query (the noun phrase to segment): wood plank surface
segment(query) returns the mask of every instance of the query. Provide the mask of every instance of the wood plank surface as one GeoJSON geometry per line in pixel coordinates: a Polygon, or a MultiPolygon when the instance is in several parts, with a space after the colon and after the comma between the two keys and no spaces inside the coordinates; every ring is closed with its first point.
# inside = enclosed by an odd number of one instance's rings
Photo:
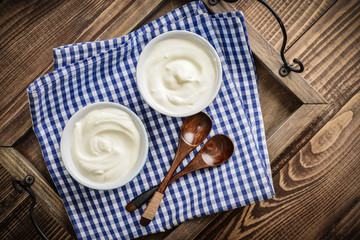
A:
{"type": "Polygon", "coordinates": [[[300,57],[306,64],[304,76],[316,90],[320,92],[328,102],[334,104],[345,94],[349,99],[359,87],[359,81],[360,77],[359,73],[360,67],[360,2],[357,0],[347,1],[349,0],[340,0],[331,8],[324,15],[310,30],[306,32],[298,42],[288,51],[289,55],[295,55],[300,57]]]}
{"type": "Polygon", "coordinates": [[[301,136],[288,147],[287,151],[282,153],[277,159],[278,165],[273,165],[273,172],[276,172],[300,150],[322,126],[334,116],[345,103],[359,91],[360,87],[360,77],[359,73],[360,61],[360,20],[359,1],[355,0],[349,1],[341,0],[334,5],[304,34],[288,52],[292,55],[300,56],[305,62],[309,62],[305,66],[304,76],[314,87],[329,103],[330,107],[322,114],[317,122],[313,123],[311,127],[301,134],[301,136]]]}
{"type": "Polygon", "coordinates": [[[117,20],[112,23],[110,27],[99,36],[99,39],[102,40],[108,39],[125,35],[136,28],[141,25],[141,24],[145,19],[159,8],[161,4],[164,4],[164,1],[160,0],[155,0],[151,1],[133,1],[129,8],[127,8],[125,12],[117,20]]]}
{"type": "Polygon", "coordinates": [[[52,187],[53,190],[57,191],[49,172],[46,166],[41,150],[40,145],[32,129],[29,129],[23,137],[16,142],[14,146],[17,151],[37,170],[46,181],[48,185],[52,187]]]}
{"type": "MultiPolygon", "coordinates": [[[[0,165],[0,179],[3,179],[0,183],[0,190],[2,194],[0,194],[0,239],[40,239],[40,237],[32,224],[29,214],[29,208],[32,200],[27,192],[18,193],[13,189],[12,180],[14,179],[6,169],[0,165]],[[18,219],[18,221],[14,221],[14,219],[18,219]]],[[[75,239],[75,233],[71,228],[70,230],[63,227],[58,219],[48,215],[48,211],[44,208],[42,204],[38,202],[34,208],[34,215],[37,222],[44,233],[49,239],[75,239]]],[[[16,180],[24,180],[20,178],[16,180]]],[[[35,195],[38,196],[39,192],[35,195]]]]}
{"type": "Polygon", "coordinates": [[[266,136],[270,136],[271,132],[273,132],[277,129],[279,129],[281,124],[289,118],[289,116],[299,109],[303,104],[291,91],[284,87],[280,82],[276,81],[273,77],[269,76],[269,72],[263,66],[256,57],[255,59],[255,64],[258,81],[258,84],[260,101],[264,123],[266,136]],[[268,99],[273,99],[269,102],[268,99]]]}
{"type": "Polygon", "coordinates": [[[250,205],[236,210],[216,227],[212,224],[208,228],[204,229],[197,239],[286,239],[320,239],[324,236],[336,236],[337,232],[332,227],[341,227],[342,232],[337,235],[343,239],[356,239],[360,230],[360,220],[351,218],[360,216],[359,208],[360,200],[360,134],[360,93],[358,93],[317,133],[305,147],[301,149],[279,173],[273,177],[276,195],[274,199],[250,205]]]}
{"type": "Polygon", "coordinates": [[[328,106],[325,104],[319,104],[315,105],[311,104],[303,104],[300,108],[284,121],[276,128],[268,134],[267,143],[269,155],[271,162],[275,159],[288,147],[289,143],[295,141],[303,131],[307,129],[309,124],[316,118],[322,114],[328,106]],[[302,118],[302,121],[297,120],[302,118]]]}
{"type": "MultiPolygon", "coordinates": [[[[267,0],[266,2],[275,10],[283,22],[286,29],[288,38],[286,50],[292,46],[302,35],[318,21],[326,11],[332,7],[336,0],[322,0],[304,1],[298,0],[294,1],[284,0],[267,0]]],[[[250,0],[241,0],[234,3],[235,8],[243,11],[244,15],[248,22],[258,30],[261,34],[276,50],[280,51],[283,39],[281,29],[274,16],[259,2],[250,0]]],[[[286,54],[290,60],[298,56],[296,55],[286,54]]]]}
{"type": "MultiPolygon", "coordinates": [[[[24,132],[19,132],[20,136],[11,132],[11,127],[6,128],[10,121],[18,115],[24,116],[22,113],[26,107],[26,90],[27,86],[46,71],[52,63],[52,48],[69,43],[73,42],[84,27],[91,23],[97,16],[101,12],[112,2],[108,1],[88,1],[87,4],[83,4],[79,1],[37,1],[33,0],[24,2],[20,1],[4,1],[0,2],[1,15],[0,30],[1,39],[0,44],[0,66],[1,70],[0,81],[0,90],[1,94],[0,105],[0,132],[6,136],[0,139],[0,146],[10,145],[14,143],[15,137],[20,137],[24,132]],[[8,132],[3,132],[5,127],[8,132]]],[[[27,118],[24,123],[30,128],[29,118],[27,118]]]]}
{"type": "MultiPolygon", "coordinates": [[[[168,232],[145,236],[140,239],[312,239],[360,239],[360,153],[359,104],[360,76],[360,5],[358,0],[325,0],[301,1],[267,0],[281,17],[288,31],[289,39],[285,56],[290,60],[297,56],[305,65],[303,76],[291,73],[288,78],[280,78],[277,72],[280,66],[279,51],[282,40],[280,28],[268,11],[256,1],[242,0],[233,5],[243,11],[247,21],[251,46],[255,53],[260,95],[272,164],[276,194],[274,199],[233,210],[189,221],[168,232]]],[[[42,229],[52,239],[72,239],[75,234],[46,167],[36,138],[32,130],[27,102],[26,87],[39,76],[52,70],[52,48],[70,43],[118,37],[190,1],[122,1],[118,0],[104,1],[6,1],[0,1],[0,68],[0,146],[12,146],[16,148],[0,147],[0,239],[35,239],[39,238],[30,221],[28,211],[30,200],[26,193],[19,194],[12,190],[10,183],[13,178],[22,179],[29,173],[36,175],[37,184],[32,187],[38,198],[35,213],[42,229]]]]}
{"type": "MultiPolygon", "coordinates": [[[[262,36],[260,32],[253,27],[247,20],[245,20],[247,28],[248,37],[251,50],[255,56],[261,63],[277,81],[281,83],[293,93],[300,100],[304,103],[326,103],[326,101],[321,94],[314,90],[312,86],[308,84],[301,74],[291,72],[288,76],[284,77],[280,76],[279,69],[283,66],[283,62],[278,51],[262,36]]],[[[205,3],[210,10],[215,13],[220,13],[232,11],[236,10],[232,5],[225,2],[220,2],[214,6],[209,3],[205,1],[205,3]]]]}
{"type": "Polygon", "coordinates": [[[13,96],[14,98],[7,106],[4,110],[0,110],[0,146],[11,146],[20,138],[25,134],[27,130],[31,128],[31,123],[32,125],[30,114],[30,110],[29,110],[27,94],[24,88],[19,94],[20,95],[13,96]]]}
{"type": "MultiPolygon", "coordinates": [[[[57,223],[69,233],[72,234],[74,231],[69,219],[67,213],[61,200],[59,196],[46,181],[38,170],[22,155],[18,151],[13,148],[0,148],[1,164],[3,168],[5,168],[7,172],[11,173],[11,178],[9,177],[4,178],[7,184],[11,184],[12,179],[23,180],[27,174],[31,174],[35,177],[36,181],[31,187],[32,190],[37,198],[38,203],[40,203],[46,214],[45,216],[50,216],[55,219],[57,223]]],[[[12,220],[17,219],[17,215],[13,215],[12,220]]]]}

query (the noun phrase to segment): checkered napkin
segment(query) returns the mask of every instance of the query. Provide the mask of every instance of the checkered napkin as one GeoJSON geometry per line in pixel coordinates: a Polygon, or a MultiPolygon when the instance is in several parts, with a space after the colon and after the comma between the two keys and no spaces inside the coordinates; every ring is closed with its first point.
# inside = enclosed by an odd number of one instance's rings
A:
{"type": "MultiPolygon", "coordinates": [[[[155,232],[168,230],[189,219],[235,208],[273,197],[274,193],[259,100],[254,64],[248,42],[244,19],[241,12],[209,15],[201,2],[193,2],[175,10],[137,30],[123,37],[104,41],[75,44],[54,49],[55,71],[41,77],[28,87],[28,93],[34,131],[38,137],[46,164],[65,206],[79,239],[128,239],[155,232]],[[214,125],[210,136],[220,133],[226,134],[234,141],[235,149],[233,157],[226,163],[220,166],[191,173],[171,184],[166,191],[164,198],[154,219],[148,227],[140,227],[139,220],[146,206],[130,214],[124,209],[127,203],[147,189],[160,183],[170,167],[176,150],[183,118],[174,118],[163,115],[150,108],[142,98],[136,86],[135,77],[136,64],[142,50],[149,41],[160,34],[172,30],[187,30],[200,35],[209,41],[217,51],[223,65],[223,83],[215,100],[204,110],[213,120],[214,125]],[[128,107],[139,116],[145,125],[149,138],[149,150],[148,159],[143,169],[135,179],[121,188],[105,191],[90,189],[76,182],[66,170],[60,156],[60,138],[65,125],[74,113],[88,104],[102,101],[119,103],[128,107]]],[[[179,168],[183,168],[195,155],[200,146],[186,158],[179,168]]]]}

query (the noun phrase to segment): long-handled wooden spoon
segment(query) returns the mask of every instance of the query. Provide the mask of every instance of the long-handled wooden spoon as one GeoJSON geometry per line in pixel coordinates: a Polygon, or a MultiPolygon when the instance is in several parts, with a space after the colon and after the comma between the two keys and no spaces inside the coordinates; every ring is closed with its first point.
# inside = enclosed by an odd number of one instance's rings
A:
{"type": "Polygon", "coordinates": [[[187,155],[199,145],[204,141],[209,134],[212,128],[212,120],[205,112],[200,112],[196,114],[185,118],[181,129],[179,142],[177,150],[172,164],[167,174],[160,185],[158,190],[154,194],[149,204],[145,210],[142,216],[140,223],[144,226],[149,224],[153,218],[160,204],[165,190],[168,184],[171,177],[177,168],[187,155]]]}
{"type": "MultiPolygon", "coordinates": [[[[184,169],[185,174],[193,171],[199,169],[203,168],[203,166],[207,166],[218,165],[230,158],[233,153],[234,149],[234,145],[230,138],[225,135],[220,134],[213,137],[208,141],[207,141],[203,147],[195,157],[192,162],[187,165],[184,169]]],[[[154,217],[161,202],[163,196],[164,190],[161,189],[163,183],[161,183],[158,190],[154,194],[146,208],[141,218],[140,223],[141,225],[146,226],[151,222],[154,217]]]]}
{"type": "MultiPolygon", "coordinates": [[[[225,162],[230,158],[233,153],[234,149],[233,143],[229,137],[225,135],[220,134],[214,136],[207,141],[200,151],[189,163],[189,164],[176,174],[172,176],[168,184],[168,185],[175,181],[181,177],[191,172],[201,169],[217,166],[225,162]]],[[[138,196],[126,205],[126,210],[131,213],[140,207],[150,199],[159,187],[159,184],[149,189],[138,196]]]]}

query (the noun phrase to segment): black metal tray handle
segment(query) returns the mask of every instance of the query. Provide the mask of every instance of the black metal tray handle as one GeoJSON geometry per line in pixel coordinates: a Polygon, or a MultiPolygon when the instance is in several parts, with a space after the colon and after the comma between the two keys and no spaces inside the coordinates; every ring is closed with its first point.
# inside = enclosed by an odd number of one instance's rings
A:
{"type": "MultiPolygon", "coordinates": [[[[282,60],[284,64],[283,65],[279,70],[279,74],[284,77],[288,75],[291,71],[295,72],[300,73],[304,71],[304,67],[302,63],[299,59],[296,58],[292,61],[300,67],[298,68],[294,67],[290,62],[285,59],[284,53],[287,41],[287,35],[286,30],[282,21],[278,15],[272,7],[266,2],[262,0],[256,0],[259,2],[263,4],[274,16],[278,22],[281,28],[283,35],[283,41],[280,53],[281,57],[282,60]]],[[[216,5],[220,0],[209,0],[209,4],[212,5],[216,5]]],[[[238,0],[223,0],[226,2],[233,3],[237,1],[238,0]]]]}
{"type": "Polygon", "coordinates": [[[12,183],[13,187],[18,193],[22,193],[21,188],[20,190],[18,186],[19,186],[29,193],[30,196],[32,200],[32,202],[30,206],[30,214],[31,220],[34,226],[39,234],[42,238],[42,239],[46,240],[48,239],[45,235],[41,230],[36,221],[34,215],[34,209],[36,202],[36,198],[34,194],[30,188],[31,186],[35,181],[35,177],[31,175],[27,175],[24,180],[13,180],[12,183]]]}

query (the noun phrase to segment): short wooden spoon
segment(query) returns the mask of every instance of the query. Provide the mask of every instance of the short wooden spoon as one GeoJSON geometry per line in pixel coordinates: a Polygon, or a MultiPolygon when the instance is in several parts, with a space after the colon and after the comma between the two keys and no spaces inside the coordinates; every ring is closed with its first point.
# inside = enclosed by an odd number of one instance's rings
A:
{"type": "MultiPolygon", "coordinates": [[[[231,156],[233,154],[234,146],[231,140],[228,136],[221,134],[214,136],[207,141],[200,151],[189,163],[189,164],[176,174],[172,176],[168,184],[168,185],[175,181],[181,177],[191,172],[201,169],[217,166],[227,161],[231,156]]],[[[148,201],[153,195],[159,187],[158,185],[149,189],[138,196],[126,205],[126,209],[129,213],[134,211],[148,201]]]]}
{"type": "Polygon", "coordinates": [[[212,128],[212,120],[205,112],[200,112],[196,114],[185,118],[181,129],[179,142],[177,150],[172,164],[167,174],[160,185],[158,190],[154,194],[143,214],[139,223],[144,226],[148,225],[154,217],[160,204],[163,197],[164,192],[173,174],[177,168],[187,155],[199,145],[204,141],[209,134],[212,128]]]}

